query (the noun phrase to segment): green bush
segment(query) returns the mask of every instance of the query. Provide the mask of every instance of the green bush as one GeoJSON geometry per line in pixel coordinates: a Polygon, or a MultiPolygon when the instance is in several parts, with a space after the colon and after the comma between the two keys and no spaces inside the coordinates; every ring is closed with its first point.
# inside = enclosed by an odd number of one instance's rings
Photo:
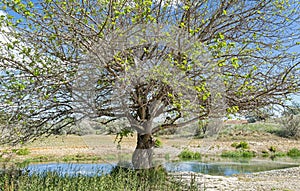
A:
{"type": "Polygon", "coordinates": [[[287,154],[283,152],[276,152],[272,155],[275,157],[285,157],[287,154]]]}
{"type": "Polygon", "coordinates": [[[248,143],[243,141],[242,141],[239,143],[235,142],[231,144],[231,146],[237,149],[249,149],[250,148],[248,143]]]}
{"type": "Polygon", "coordinates": [[[194,152],[187,149],[185,149],[177,156],[181,159],[185,159],[184,160],[188,159],[195,160],[201,159],[201,154],[198,152],[194,152]]]}
{"type": "Polygon", "coordinates": [[[276,152],[277,150],[278,149],[274,146],[270,146],[269,151],[272,152],[276,152]]]}
{"type": "Polygon", "coordinates": [[[293,148],[291,149],[287,152],[287,154],[290,158],[291,157],[300,157],[300,150],[296,148],[293,148]]]}
{"type": "Polygon", "coordinates": [[[262,157],[269,157],[270,155],[268,151],[264,150],[262,152],[262,157]]]}
{"type": "Polygon", "coordinates": [[[161,148],[162,147],[162,143],[158,138],[157,140],[156,138],[154,147],[157,148],[161,148]]]}
{"type": "Polygon", "coordinates": [[[242,140],[236,148],[239,149],[237,148],[245,149],[249,149],[250,148],[248,143],[243,141],[242,140]]]}

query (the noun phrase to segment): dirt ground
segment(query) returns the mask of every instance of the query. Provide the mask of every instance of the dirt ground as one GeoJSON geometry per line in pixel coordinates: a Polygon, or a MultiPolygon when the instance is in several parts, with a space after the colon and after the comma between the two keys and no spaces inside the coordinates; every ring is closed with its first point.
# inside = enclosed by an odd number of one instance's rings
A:
{"type": "MultiPolygon", "coordinates": [[[[230,151],[236,149],[230,145],[235,142],[245,141],[249,144],[250,150],[260,154],[264,151],[268,151],[269,147],[275,147],[278,152],[286,152],[292,148],[296,148],[300,149],[300,140],[296,140],[278,137],[272,134],[244,134],[237,132],[237,134],[230,137],[214,137],[199,139],[195,139],[191,137],[167,136],[163,136],[156,138],[162,142],[162,147],[155,149],[156,158],[163,158],[176,159],[177,155],[184,149],[200,152],[202,156],[212,156],[219,155],[224,151],[230,151]]],[[[134,151],[136,142],[136,136],[123,138],[119,148],[117,145],[117,141],[115,141],[115,135],[88,135],[82,136],[68,135],[66,136],[53,136],[35,141],[35,142],[26,144],[21,148],[26,148],[30,151],[30,155],[20,156],[13,153],[11,154],[15,156],[6,156],[4,153],[2,157],[12,157],[16,159],[21,159],[32,158],[40,156],[48,156],[56,158],[65,156],[82,155],[103,157],[103,159],[108,158],[112,158],[113,155],[129,155],[134,151]]],[[[6,150],[8,148],[0,148],[0,152],[6,150]]]]}

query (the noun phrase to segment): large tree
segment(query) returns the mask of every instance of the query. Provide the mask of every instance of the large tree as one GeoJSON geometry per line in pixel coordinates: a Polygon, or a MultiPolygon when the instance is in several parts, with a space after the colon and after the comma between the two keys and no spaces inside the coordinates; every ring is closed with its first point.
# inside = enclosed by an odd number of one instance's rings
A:
{"type": "Polygon", "coordinates": [[[299,4],[297,0],[274,1],[270,0],[252,1],[229,0],[179,1],[172,0],[142,1],[70,0],[66,1],[54,0],[35,1],[23,0],[3,0],[1,6],[9,15],[1,16],[2,34],[6,40],[1,40],[0,69],[1,78],[0,83],[0,110],[5,113],[6,124],[2,124],[1,142],[16,143],[33,139],[43,134],[51,134],[71,125],[84,118],[99,119],[105,123],[124,118],[130,123],[130,130],[135,130],[138,134],[137,146],[133,156],[134,168],[147,168],[151,166],[152,150],[154,143],[152,135],[163,129],[183,127],[200,120],[246,110],[254,110],[272,104],[283,104],[285,99],[291,94],[299,91],[300,84],[299,61],[299,4]]]}

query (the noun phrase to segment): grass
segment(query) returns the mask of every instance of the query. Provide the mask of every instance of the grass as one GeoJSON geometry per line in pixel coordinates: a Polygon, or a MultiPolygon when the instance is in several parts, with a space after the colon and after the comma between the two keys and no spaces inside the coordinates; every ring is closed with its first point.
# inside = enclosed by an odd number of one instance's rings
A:
{"type": "Polygon", "coordinates": [[[257,132],[258,133],[270,133],[275,134],[277,135],[280,130],[281,132],[281,128],[279,124],[275,123],[271,123],[263,122],[265,123],[259,122],[255,123],[243,124],[231,125],[227,125],[224,129],[223,128],[219,134],[220,135],[227,135],[231,136],[238,132],[251,133],[257,132]]]}
{"type": "Polygon", "coordinates": [[[278,130],[280,128],[278,124],[274,123],[261,123],[257,122],[259,123],[252,123],[240,125],[236,125],[234,128],[234,130],[241,130],[255,132],[272,132],[278,130]]]}
{"type": "Polygon", "coordinates": [[[12,152],[16,153],[16,155],[20,155],[23,156],[31,154],[30,153],[29,149],[27,148],[21,148],[19,149],[12,149],[12,152]]]}
{"type": "Polygon", "coordinates": [[[232,158],[251,158],[256,156],[254,152],[250,151],[242,150],[238,150],[234,151],[224,151],[221,155],[221,157],[232,158]]]}
{"type": "Polygon", "coordinates": [[[242,141],[239,143],[235,142],[231,144],[231,146],[236,148],[237,149],[249,149],[250,147],[248,143],[243,141],[242,141]]]}
{"type": "Polygon", "coordinates": [[[78,191],[101,191],[112,190],[116,191],[133,190],[158,190],[165,191],[198,190],[195,186],[184,184],[183,181],[177,180],[167,174],[164,169],[158,168],[147,170],[134,170],[122,168],[119,167],[113,170],[111,174],[99,176],[85,176],[81,175],[77,176],[69,176],[67,175],[63,176],[58,172],[48,172],[41,174],[36,174],[20,173],[20,171],[13,170],[9,170],[4,173],[0,174],[0,189],[19,191],[54,191],[58,190],[71,191],[77,190],[78,191]]]}
{"type": "Polygon", "coordinates": [[[158,139],[156,139],[155,142],[155,148],[161,148],[163,145],[162,141],[158,139]]]}
{"type": "Polygon", "coordinates": [[[185,160],[197,160],[201,159],[201,154],[198,152],[194,152],[187,149],[184,149],[178,156],[180,159],[185,160]]]}
{"type": "Polygon", "coordinates": [[[290,149],[287,153],[287,156],[292,157],[300,157],[300,150],[296,148],[294,148],[290,149]]]}

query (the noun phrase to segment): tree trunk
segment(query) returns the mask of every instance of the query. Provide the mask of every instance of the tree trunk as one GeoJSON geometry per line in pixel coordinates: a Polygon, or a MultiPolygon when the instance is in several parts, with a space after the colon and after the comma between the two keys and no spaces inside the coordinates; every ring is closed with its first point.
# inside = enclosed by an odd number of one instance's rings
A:
{"type": "Polygon", "coordinates": [[[155,142],[151,134],[138,134],[137,137],[137,145],[132,157],[132,159],[133,167],[136,169],[148,169],[153,167],[152,161],[153,157],[153,150],[155,143],[155,142]]]}

